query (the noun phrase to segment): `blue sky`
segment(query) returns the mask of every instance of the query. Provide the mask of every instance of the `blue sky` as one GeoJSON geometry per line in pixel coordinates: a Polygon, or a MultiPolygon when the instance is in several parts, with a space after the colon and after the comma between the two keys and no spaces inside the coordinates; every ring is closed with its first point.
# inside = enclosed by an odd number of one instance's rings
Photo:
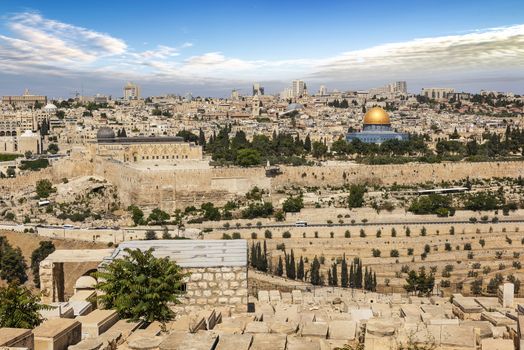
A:
{"type": "Polygon", "coordinates": [[[0,0],[0,94],[20,93],[26,86],[39,93],[65,97],[72,91],[83,89],[86,94],[102,93],[120,95],[121,87],[128,79],[142,84],[144,94],[181,93],[192,92],[196,95],[225,96],[234,87],[247,92],[252,81],[261,81],[269,92],[278,92],[296,78],[304,79],[313,91],[322,83],[333,89],[364,89],[396,80],[407,80],[410,91],[416,91],[424,86],[448,86],[467,91],[476,91],[482,88],[524,93],[524,1],[503,0],[499,1],[472,0],[427,2],[421,1],[269,1],[259,2],[237,1],[91,1],[83,3],[68,1],[22,1],[0,0]]]}

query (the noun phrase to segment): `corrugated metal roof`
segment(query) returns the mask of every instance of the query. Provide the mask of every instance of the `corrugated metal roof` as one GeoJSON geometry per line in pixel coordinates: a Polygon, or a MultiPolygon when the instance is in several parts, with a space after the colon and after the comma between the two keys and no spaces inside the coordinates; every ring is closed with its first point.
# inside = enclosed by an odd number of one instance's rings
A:
{"type": "Polygon", "coordinates": [[[111,256],[104,260],[109,262],[115,259],[121,258],[125,255],[124,248],[146,250],[154,248],[153,256],[161,258],[168,257],[182,267],[190,268],[209,267],[218,267],[247,266],[247,252],[248,246],[246,240],[142,240],[138,241],[127,241],[120,243],[111,256]]]}

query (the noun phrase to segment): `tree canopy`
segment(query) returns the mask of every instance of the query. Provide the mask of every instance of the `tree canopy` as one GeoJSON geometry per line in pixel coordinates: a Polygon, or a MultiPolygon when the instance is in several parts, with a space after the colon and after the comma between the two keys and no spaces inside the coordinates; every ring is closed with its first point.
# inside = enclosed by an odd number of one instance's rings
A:
{"type": "Polygon", "coordinates": [[[122,258],[114,261],[95,274],[99,281],[95,287],[105,293],[99,296],[99,300],[105,308],[116,310],[121,318],[127,318],[134,322],[139,321],[152,322],[157,321],[163,323],[173,320],[174,314],[168,304],[179,302],[179,297],[183,292],[183,280],[187,276],[177,264],[167,258],[157,258],[153,255],[154,249],[143,251],[139,249],[134,250],[127,248],[123,251],[127,254],[122,258]]]}

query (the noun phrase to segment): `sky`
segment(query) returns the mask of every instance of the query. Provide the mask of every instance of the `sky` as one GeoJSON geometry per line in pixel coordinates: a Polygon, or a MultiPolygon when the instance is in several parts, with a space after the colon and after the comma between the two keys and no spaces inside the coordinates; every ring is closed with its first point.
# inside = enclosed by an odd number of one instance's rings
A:
{"type": "Polygon", "coordinates": [[[448,0],[430,1],[400,0],[260,1],[150,1],[91,0],[87,2],[53,0],[47,1],[0,0],[0,94],[20,94],[28,87],[32,93],[64,98],[72,97],[76,91],[85,95],[102,94],[121,96],[123,85],[130,80],[140,85],[144,96],[172,93],[184,95],[190,92],[195,96],[228,96],[233,88],[245,94],[250,93],[252,82],[260,82],[268,93],[277,93],[290,85],[293,79],[304,79],[310,92],[315,92],[322,83],[330,90],[360,90],[384,85],[395,80],[406,80],[409,92],[419,92],[421,87],[452,87],[459,91],[476,92],[480,89],[524,93],[524,0],[448,0]]]}

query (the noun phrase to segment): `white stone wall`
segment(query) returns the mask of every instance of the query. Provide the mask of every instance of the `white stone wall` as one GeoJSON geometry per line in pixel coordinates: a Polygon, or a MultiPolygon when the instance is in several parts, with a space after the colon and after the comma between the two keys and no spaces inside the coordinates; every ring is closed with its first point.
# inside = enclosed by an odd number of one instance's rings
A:
{"type": "Polygon", "coordinates": [[[247,278],[247,267],[208,267],[206,268],[193,268],[188,270],[191,274],[186,285],[186,293],[182,300],[184,305],[200,306],[204,307],[209,306],[231,306],[240,311],[246,311],[248,299],[247,278]]]}

